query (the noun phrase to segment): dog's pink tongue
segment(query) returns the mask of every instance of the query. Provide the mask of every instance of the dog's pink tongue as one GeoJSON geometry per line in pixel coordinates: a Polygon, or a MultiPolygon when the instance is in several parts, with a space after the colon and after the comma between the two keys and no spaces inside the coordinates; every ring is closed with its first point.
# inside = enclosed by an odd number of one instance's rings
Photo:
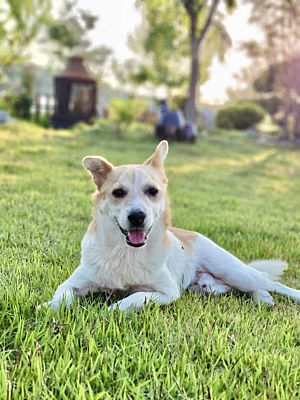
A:
{"type": "Polygon", "coordinates": [[[144,243],[145,239],[145,232],[141,230],[131,230],[128,232],[128,236],[131,243],[137,245],[144,243]]]}

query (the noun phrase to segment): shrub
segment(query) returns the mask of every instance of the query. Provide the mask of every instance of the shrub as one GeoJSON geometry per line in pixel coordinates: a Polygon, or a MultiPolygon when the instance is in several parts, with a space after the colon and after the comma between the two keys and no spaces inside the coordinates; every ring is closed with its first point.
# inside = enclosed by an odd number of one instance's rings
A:
{"type": "Polygon", "coordinates": [[[22,92],[18,94],[9,93],[4,96],[1,100],[0,108],[2,108],[13,116],[21,119],[25,119],[30,120],[31,116],[31,107],[33,101],[31,95],[26,92],[22,92]]]}
{"type": "Polygon", "coordinates": [[[50,116],[45,113],[41,113],[39,116],[38,120],[33,114],[32,116],[32,122],[33,122],[42,127],[47,128],[50,126],[50,116]]]}
{"type": "Polygon", "coordinates": [[[146,109],[147,107],[147,102],[144,100],[135,98],[121,99],[116,98],[111,101],[110,111],[111,119],[117,126],[121,131],[127,129],[135,122],[136,122],[146,109]]]}
{"type": "Polygon", "coordinates": [[[224,108],[219,111],[217,115],[217,123],[218,127],[226,129],[236,129],[240,130],[249,128],[253,127],[264,119],[265,113],[262,107],[254,103],[248,102],[243,102],[245,103],[231,105],[224,108]]]}
{"type": "Polygon", "coordinates": [[[31,95],[26,92],[20,92],[22,93],[18,94],[12,98],[11,106],[13,115],[18,118],[25,119],[30,119],[31,115],[30,110],[31,112],[32,100],[33,102],[31,95]]]}

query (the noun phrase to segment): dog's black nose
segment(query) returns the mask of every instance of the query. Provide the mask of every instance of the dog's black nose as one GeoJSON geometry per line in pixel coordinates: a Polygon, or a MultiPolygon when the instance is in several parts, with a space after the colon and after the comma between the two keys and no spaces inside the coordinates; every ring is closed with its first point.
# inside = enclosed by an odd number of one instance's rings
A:
{"type": "Polygon", "coordinates": [[[128,215],[128,219],[130,223],[133,227],[142,227],[144,223],[144,221],[146,217],[145,213],[142,211],[133,211],[132,213],[128,215]]]}

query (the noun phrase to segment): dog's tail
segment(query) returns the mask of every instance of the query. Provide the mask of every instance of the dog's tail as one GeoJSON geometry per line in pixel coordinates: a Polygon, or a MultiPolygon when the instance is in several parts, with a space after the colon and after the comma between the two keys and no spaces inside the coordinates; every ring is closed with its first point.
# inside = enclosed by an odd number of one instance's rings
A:
{"type": "Polygon", "coordinates": [[[248,265],[257,270],[263,273],[270,279],[273,281],[277,281],[281,276],[284,271],[287,267],[287,263],[283,261],[279,260],[257,260],[248,264],[248,265]]]}
{"type": "Polygon", "coordinates": [[[272,291],[276,292],[283,295],[290,297],[297,302],[300,303],[300,290],[293,289],[286,286],[278,282],[273,282],[279,279],[282,274],[287,267],[287,263],[280,260],[258,260],[250,263],[249,266],[261,272],[271,280],[273,284],[272,291]]]}

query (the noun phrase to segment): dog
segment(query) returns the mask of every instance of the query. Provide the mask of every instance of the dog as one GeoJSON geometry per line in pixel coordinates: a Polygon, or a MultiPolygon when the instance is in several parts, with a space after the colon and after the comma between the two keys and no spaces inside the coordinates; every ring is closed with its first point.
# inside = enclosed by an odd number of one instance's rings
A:
{"type": "Polygon", "coordinates": [[[276,292],[290,297],[300,303],[300,290],[292,289],[276,281],[285,268],[285,264],[279,260],[257,261],[247,265],[203,235],[178,228],[171,227],[169,202],[167,192],[167,178],[164,171],[164,162],[168,153],[168,141],[161,141],[152,155],[142,164],[134,165],[114,166],[104,158],[95,156],[88,156],[83,159],[82,164],[90,173],[97,190],[93,198],[93,219],[83,239],[80,265],[67,280],[58,287],[51,301],[44,303],[57,310],[62,302],[69,306],[76,297],[99,291],[114,290],[123,291],[130,294],[111,305],[108,310],[120,309],[125,312],[141,309],[150,302],[165,305],[177,300],[185,289],[218,295],[225,293],[233,288],[239,291],[250,293],[256,303],[274,304],[273,299],[268,292],[276,292]]]}

